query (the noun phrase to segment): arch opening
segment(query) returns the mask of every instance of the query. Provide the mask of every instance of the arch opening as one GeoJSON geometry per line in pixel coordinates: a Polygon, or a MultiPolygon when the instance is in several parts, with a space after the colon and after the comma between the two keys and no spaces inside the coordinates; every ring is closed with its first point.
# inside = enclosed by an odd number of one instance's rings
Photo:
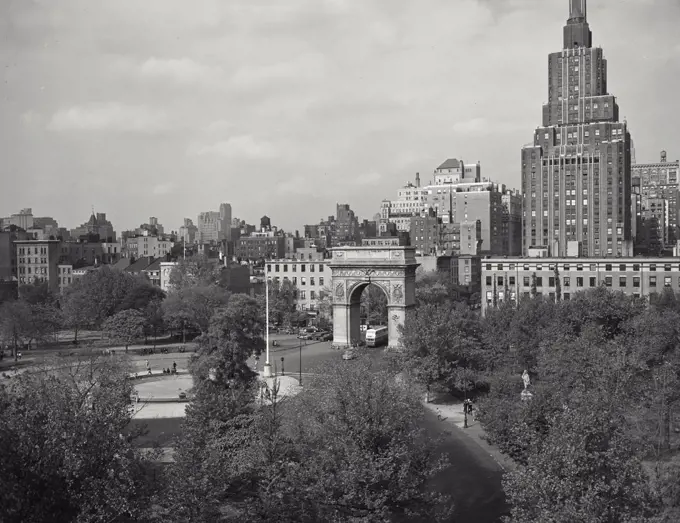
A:
{"type": "MultiPolygon", "coordinates": [[[[352,291],[349,297],[350,313],[349,317],[350,331],[350,344],[367,344],[366,335],[369,329],[388,328],[389,318],[388,312],[389,298],[387,290],[377,282],[368,282],[357,285],[352,291]]],[[[368,344],[375,346],[388,345],[395,340],[391,339],[388,333],[385,337],[374,341],[368,340],[368,344]]]]}

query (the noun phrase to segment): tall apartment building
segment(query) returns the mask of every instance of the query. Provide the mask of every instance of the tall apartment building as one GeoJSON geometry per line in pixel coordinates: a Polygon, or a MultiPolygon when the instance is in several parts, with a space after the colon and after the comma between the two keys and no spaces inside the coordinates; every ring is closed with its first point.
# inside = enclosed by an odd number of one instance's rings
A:
{"type": "Polygon", "coordinates": [[[359,242],[360,240],[358,219],[355,214],[350,208],[349,204],[337,204],[336,217],[336,227],[333,245],[336,245],[340,242],[352,241],[359,242]]]}
{"type": "Polygon", "coordinates": [[[17,274],[19,285],[30,284],[36,281],[46,281],[51,291],[56,293],[59,289],[59,282],[60,246],[61,242],[57,240],[17,240],[15,243],[17,262],[17,274]]]}
{"type": "Polygon", "coordinates": [[[1,220],[1,224],[3,228],[7,228],[11,225],[18,227],[25,230],[32,229],[34,226],[34,218],[31,208],[26,208],[17,213],[12,215],[1,220]]]}
{"type": "Polygon", "coordinates": [[[667,152],[662,150],[658,163],[632,164],[632,171],[633,185],[639,188],[639,215],[654,216],[658,219],[659,224],[664,224],[659,232],[666,245],[673,245],[680,237],[678,230],[680,208],[678,204],[679,188],[678,173],[680,169],[680,161],[667,162],[667,152]]]}
{"type": "Polygon", "coordinates": [[[543,105],[543,123],[535,132],[533,143],[522,148],[522,191],[525,199],[524,212],[523,248],[525,255],[531,247],[546,246],[552,256],[566,256],[568,241],[579,241],[584,256],[632,255],[631,192],[631,139],[626,122],[619,122],[619,109],[615,97],[607,91],[607,64],[602,49],[592,47],[592,35],[587,19],[586,0],[570,0],[568,20],[563,32],[563,50],[549,55],[548,80],[548,102],[543,105]]]}
{"type": "Polygon", "coordinates": [[[416,172],[415,184],[409,182],[398,190],[397,196],[397,200],[383,200],[381,204],[379,232],[383,233],[387,232],[387,223],[394,223],[398,231],[403,231],[408,232],[410,229],[411,218],[415,216],[419,216],[426,210],[423,203],[427,190],[421,186],[420,175],[416,172]]]}
{"type": "Polygon", "coordinates": [[[248,236],[239,238],[235,245],[235,256],[242,260],[249,260],[254,261],[262,259],[281,259],[285,257],[286,247],[286,238],[282,236],[278,236],[271,232],[255,232],[248,236]]]}
{"type": "Polygon", "coordinates": [[[227,203],[221,203],[219,211],[211,211],[199,213],[197,221],[198,235],[197,241],[202,244],[211,243],[217,243],[231,240],[231,232],[232,212],[231,205],[227,203]]]}
{"type": "Polygon", "coordinates": [[[390,224],[394,224],[399,232],[409,232],[413,217],[430,215],[430,209],[444,224],[453,223],[481,222],[482,232],[482,241],[480,252],[498,255],[520,255],[522,199],[517,192],[508,190],[505,186],[481,178],[481,164],[465,164],[462,160],[448,159],[434,170],[434,181],[425,187],[420,187],[420,178],[417,174],[415,184],[410,183],[399,190],[398,200],[384,200],[381,205],[380,232],[384,233],[388,231],[390,224]]]}
{"type": "Polygon", "coordinates": [[[432,212],[424,216],[411,218],[410,237],[410,243],[416,250],[416,254],[422,256],[445,256],[476,255],[482,243],[482,232],[481,221],[458,223],[442,223],[441,218],[434,216],[432,212]]]}
{"type": "Polygon", "coordinates": [[[197,240],[198,232],[198,228],[194,225],[192,220],[188,218],[184,218],[183,225],[179,229],[178,241],[183,241],[188,244],[193,244],[197,240]]]}

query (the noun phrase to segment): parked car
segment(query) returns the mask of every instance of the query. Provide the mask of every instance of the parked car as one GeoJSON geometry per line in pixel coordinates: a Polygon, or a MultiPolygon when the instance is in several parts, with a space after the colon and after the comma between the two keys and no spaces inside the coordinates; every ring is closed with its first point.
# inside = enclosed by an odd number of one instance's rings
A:
{"type": "Polygon", "coordinates": [[[333,339],[333,333],[329,331],[321,334],[319,338],[320,341],[332,341],[333,339]]]}
{"type": "Polygon", "coordinates": [[[342,356],[342,359],[346,361],[356,359],[357,355],[355,351],[351,349],[346,349],[348,350],[345,350],[342,356]]]}

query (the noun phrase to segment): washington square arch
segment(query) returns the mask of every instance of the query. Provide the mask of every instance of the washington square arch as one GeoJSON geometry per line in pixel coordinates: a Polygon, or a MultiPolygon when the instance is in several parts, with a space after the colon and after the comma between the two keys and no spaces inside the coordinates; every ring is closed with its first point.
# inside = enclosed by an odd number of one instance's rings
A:
{"type": "Polygon", "coordinates": [[[415,284],[416,270],[419,266],[415,258],[415,248],[388,244],[380,240],[375,240],[376,245],[366,245],[359,247],[340,247],[332,249],[332,258],[330,262],[333,318],[333,346],[341,348],[351,346],[353,341],[360,339],[360,301],[363,290],[369,285],[375,285],[383,291],[387,299],[389,348],[398,348],[400,344],[399,326],[404,324],[407,311],[415,305],[415,284]]]}

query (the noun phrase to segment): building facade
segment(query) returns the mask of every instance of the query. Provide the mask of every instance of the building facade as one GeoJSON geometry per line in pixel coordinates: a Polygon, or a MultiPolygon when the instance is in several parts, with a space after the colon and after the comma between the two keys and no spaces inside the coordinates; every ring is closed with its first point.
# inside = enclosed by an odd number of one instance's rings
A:
{"type": "Polygon", "coordinates": [[[678,205],[679,187],[678,174],[680,170],[680,161],[667,162],[667,152],[662,150],[659,163],[633,164],[632,169],[633,186],[639,187],[639,208],[636,214],[640,216],[644,214],[656,216],[660,223],[665,222],[660,232],[666,245],[673,245],[679,237],[678,233],[679,215],[680,209],[678,205]]]}
{"type": "Polygon", "coordinates": [[[235,256],[242,260],[249,260],[253,261],[261,259],[281,259],[285,257],[286,244],[284,236],[276,236],[272,233],[259,233],[255,232],[250,236],[242,237],[236,242],[235,251],[235,256]]]}
{"type": "Polygon", "coordinates": [[[57,279],[59,291],[62,292],[66,288],[72,283],[74,278],[73,271],[73,265],[60,263],[57,268],[57,279]]]}
{"type": "Polygon", "coordinates": [[[70,235],[73,239],[78,240],[84,237],[93,237],[98,236],[101,241],[116,242],[116,233],[111,222],[107,220],[106,213],[92,213],[90,219],[85,223],[79,227],[72,230],[70,235]]]}
{"type": "Polygon", "coordinates": [[[184,218],[183,225],[179,229],[178,240],[184,242],[188,244],[192,244],[196,242],[198,235],[198,228],[194,225],[192,220],[188,218],[184,218]]]}
{"type": "Polygon", "coordinates": [[[587,19],[586,0],[569,0],[569,17],[564,30],[563,51],[550,54],[548,72],[548,102],[544,105],[542,126],[535,131],[533,143],[522,148],[522,190],[525,202],[524,209],[523,250],[525,255],[530,247],[547,246],[553,256],[565,256],[567,241],[577,241],[581,243],[584,256],[632,256],[631,201],[631,138],[625,122],[619,122],[619,108],[615,97],[607,91],[607,64],[602,49],[592,47],[592,35],[587,19]]]}
{"type": "Polygon", "coordinates": [[[609,289],[637,297],[648,297],[654,293],[662,293],[665,287],[680,292],[680,258],[667,259],[631,257],[623,258],[551,258],[489,258],[482,260],[482,311],[508,300],[515,302],[523,297],[530,297],[534,287],[537,295],[547,296],[552,299],[557,299],[557,283],[558,279],[562,300],[569,300],[575,293],[603,285],[609,289]]]}
{"type": "Polygon", "coordinates": [[[19,285],[24,285],[31,284],[35,282],[47,282],[50,290],[55,293],[59,291],[59,282],[60,246],[61,242],[57,240],[18,240],[14,242],[16,250],[17,262],[17,273],[19,285]]]}
{"type": "Polygon", "coordinates": [[[126,255],[129,257],[151,257],[155,258],[162,257],[171,252],[174,245],[172,241],[163,237],[152,236],[147,233],[145,235],[128,238],[125,245],[126,249],[126,255]]]}
{"type": "Polygon", "coordinates": [[[297,260],[279,260],[266,264],[266,274],[269,279],[280,282],[289,281],[298,289],[297,302],[297,308],[301,311],[319,311],[319,303],[323,300],[331,285],[331,272],[327,261],[319,261],[313,262],[297,260]]]}

